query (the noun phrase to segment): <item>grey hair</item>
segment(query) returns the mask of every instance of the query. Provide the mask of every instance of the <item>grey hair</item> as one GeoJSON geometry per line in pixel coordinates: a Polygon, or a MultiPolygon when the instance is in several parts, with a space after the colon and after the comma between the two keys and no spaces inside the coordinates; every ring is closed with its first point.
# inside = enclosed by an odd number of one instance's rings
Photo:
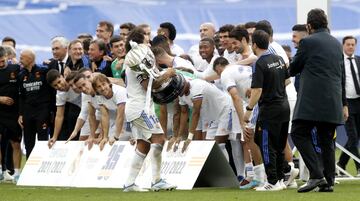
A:
{"type": "Polygon", "coordinates": [[[54,37],[51,41],[51,44],[54,44],[55,42],[59,42],[63,48],[68,48],[69,44],[69,42],[65,37],[61,36],[56,36],[58,37],[54,37]]]}

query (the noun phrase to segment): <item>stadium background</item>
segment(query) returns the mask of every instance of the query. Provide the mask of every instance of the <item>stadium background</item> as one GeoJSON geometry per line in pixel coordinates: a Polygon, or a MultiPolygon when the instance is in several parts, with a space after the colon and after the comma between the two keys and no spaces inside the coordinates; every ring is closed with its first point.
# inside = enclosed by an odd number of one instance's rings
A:
{"type": "MultiPolygon", "coordinates": [[[[74,39],[80,33],[89,33],[95,36],[96,26],[99,20],[108,20],[114,23],[115,30],[113,34],[119,34],[119,25],[125,22],[132,22],[136,24],[147,23],[151,26],[154,36],[159,24],[166,21],[172,22],[177,27],[177,36],[175,42],[181,46],[187,52],[191,45],[196,44],[199,40],[199,25],[204,22],[211,21],[218,27],[226,23],[239,24],[249,21],[258,21],[266,18],[272,23],[274,31],[274,38],[281,44],[293,46],[291,42],[291,28],[296,23],[296,0],[177,0],[52,0],[0,0],[0,38],[11,36],[17,40],[17,51],[29,47],[36,51],[38,63],[52,57],[50,45],[50,40],[55,36],[64,36],[69,39],[74,39]]],[[[340,40],[346,35],[353,35],[357,37],[360,35],[360,0],[332,0],[330,6],[330,25],[332,34],[340,40]]],[[[346,138],[342,126],[338,131],[338,142],[344,145],[346,138]]]]}

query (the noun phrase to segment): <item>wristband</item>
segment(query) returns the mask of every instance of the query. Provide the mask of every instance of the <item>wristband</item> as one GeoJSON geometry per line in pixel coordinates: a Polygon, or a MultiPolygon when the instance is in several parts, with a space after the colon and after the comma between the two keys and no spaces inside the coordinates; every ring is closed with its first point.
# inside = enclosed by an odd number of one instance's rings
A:
{"type": "Polygon", "coordinates": [[[113,138],[117,141],[119,141],[119,137],[115,136],[113,138]]]}
{"type": "Polygon", "coordinates": [[[188,137],[187,139],[190,140],[192,140],[194,135],[193,133],[189,132],[188,137]]]}
{"type": "Polygon", "coordinates": [[[251,108],[248,106],[246,106],[246,110],[249,111],[253,111],[253,108],[251,108]]]}

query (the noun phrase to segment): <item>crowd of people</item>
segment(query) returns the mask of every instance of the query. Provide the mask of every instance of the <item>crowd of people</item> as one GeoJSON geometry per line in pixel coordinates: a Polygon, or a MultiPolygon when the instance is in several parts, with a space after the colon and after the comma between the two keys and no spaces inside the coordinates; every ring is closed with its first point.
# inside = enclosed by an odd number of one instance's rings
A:
{"type": "MultiPolygon", "coordinates": [[[[161,177],[161,155],[164,143],[168,140],[167,151],[177,151],[180,142],[185,141],[181,151],[185,152],[192,140],[215,140],[227,160],[231,164],[238,179],[240,189],[254,189],[258,191],[277,191],[289,188],[298,188],[298,192],[307,192],[316,189],[321,192],[333,192],[335,173],[335,128],[344,123],[349,137],[346,147],[359,158],[358,145],[360,129],[360,94],[359,79],[360,57],[354,55],[357,39],[351,35],[343,38],[343,47],[330,33],[326,15],[322,9],[313,9],[308,13],[307,24],[298,24],[293,27],[293,43],[297,50],[295,56],[291,58],[291,48],[278,44],[273,38],[273,29],[270,22],[264,20],[237,25],[227,24],[217,29],[210,21],[200,25],[200,41],[186,52],[176,43],[176,27],[170,22],[160,23],[156,36],[152,38],[150,25],[145,24],[135,25],[131,22],[120,25],[120,34],[115,34],[112,22],[102,21],[97,24],[95,40],[90,34],[83,33],[71,41],[61,35],[51,39],[52,58],[40,64],[35,63],[36,53],[30,49],[22,50],[18,61],[16,55],[16,40],[5,36],[0,47],[0,129],[1,149],[0,180],[12,179],[16,182],[20,176],[21,148],[20,144],[23,139],[28,160],[36,140],[48,141],[49,150],[60,140],[76,140],[85,141],[90,149],[95,143],[102,149],[108,142],[111,146],[117,140],[129,141],[136,146],[123,191],[148,191],[137,186],[135,182],[146,156],[150,155],[153,176],[151,190],[155,191],[176,189],[176,185],[169,183],[161,177]],[[299,169],[295,167],[288,139],[289,133],[310,172],[307,182],[299,188],[295,179],[299,174],[299,169]],[[163,87],[174,87],[170,92],[163,87]]],[[[338,164],[344,170],[349,159],[347,154],[342,154],[338,164]]],[[[360,165],[356,162],[356,167],[360,177],[360,165]]]]}

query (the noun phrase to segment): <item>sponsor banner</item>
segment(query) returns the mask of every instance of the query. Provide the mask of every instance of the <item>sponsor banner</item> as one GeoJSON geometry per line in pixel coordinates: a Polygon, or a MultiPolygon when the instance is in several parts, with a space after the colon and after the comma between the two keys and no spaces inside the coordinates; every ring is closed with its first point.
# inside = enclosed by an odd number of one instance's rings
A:
{"type": "MultiPolygon", "coordinates": [[[[135,147],[124,141],[118,141],[111,146],[107,144],[101,152],[98,145],[94,145],[90,151],[84,144],[84,142],[70,142],[66,144],[61,141],[56,142],[52,149],[47,148],[47,142],[43,141],[38,141],[25,166],[21,174],[18,185],[33,186],[53,186],[76,187],[115,188],[123,188],[129,172],[132,159],[135,152],[135,147]]],[[[162,154],[161,177],[165,179],[170,183],[178,185],[178,189],[192,189],[194,186],[205,163],[214,149],[215,141],[192,141],[185,153],[181,153],[182,142],[176,152],[166,152],[167,142],[164,146],[162,154]]],[[[136,182],[140,186],[146,188],[150,188],[152,179],[151,154],[149,153],[140,172],[136,182]]],[[[223,165],[225,170],[231,170],[228,164],[216,146],[216,156],[212,157],[215,161],[207,163],[213,163],[220,167],[223,165]],[[222,160],[217,160],[220,156],[222,160]]]]}

